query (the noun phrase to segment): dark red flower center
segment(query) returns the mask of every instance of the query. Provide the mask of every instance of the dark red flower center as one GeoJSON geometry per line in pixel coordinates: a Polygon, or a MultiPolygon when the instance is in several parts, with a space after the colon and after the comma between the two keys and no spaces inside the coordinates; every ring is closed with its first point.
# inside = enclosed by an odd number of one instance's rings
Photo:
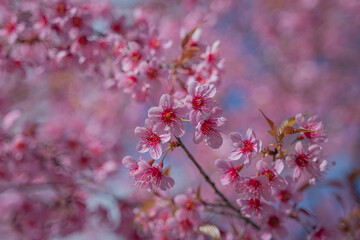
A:
{"type": "Polygon", "coordinates": [[[284,202],[288,202],[291,198],[291,194],[290,192],[286,190],[283,190],[279,192],[278,195],[281,201],[284,202]]]}
{"type": "Polygon", "coordinates": [[[270,216],[268,220],[269,227],[270,226],[274,228],[277,228],[280,224],[280,219],[276,216],[270,216]]]}
{"type": "Polygon", "coordinates": [[[192,101],[192,107],[196,110],[201,110],[204,104],[204,99],[200,96],[195,96],[192,101]]]}
{"type": "Polygon", "coordinates": [[[166,109],[162,112],[161,117],[163,122],[168,125],[172,123],[176,118],[176,115],[173,109],[166,109]]]}
{"type": "Polygon", "coordinates": [[[155,68],[149,67],[151,68],[148,68],[146,72],[147,76],[151,79],[155,79],[158,75],[158,72],[156,68],[155,68]]]}
{"type": "Polygon", "coordinates": [[[82,27],[83,22],[81,18],[77,16],[75,16],[72,18],[72,22],[73,26],[77,27],[78,28],[82,27]]]}
{"type": "Polygon", "coordinates": [[[243,147],[241,149],[243,153],[250,153],[252,152],[254,148],[253,147],[254,143],[250,142],[252,141],[246,140],[241,141],[243,142],[243,147]]]}
{"type": "Polygon", "coordinates": [[[295,162],[297,166],[302,167],[302,168],[307,166],[309,162],[308,156],[305,154],[300,154],[295,158],[295,162]]]}
{"type": "Polygon", "coordinates": [[[212,120],[209,119],[205,120],[201,126],[201,131],[204,135],[208,135],[212,130],[213,132],[213,128],[215,124],[216,123],[212,120]]]}
{"type": "Polygon", "coordinates": [[[270,182],[274,180],[275,176],[274,172],[273,171],[268,169],[269,170],[265,170],[261,173],[264,175],[268,177],[269,181],[270,182]]]}

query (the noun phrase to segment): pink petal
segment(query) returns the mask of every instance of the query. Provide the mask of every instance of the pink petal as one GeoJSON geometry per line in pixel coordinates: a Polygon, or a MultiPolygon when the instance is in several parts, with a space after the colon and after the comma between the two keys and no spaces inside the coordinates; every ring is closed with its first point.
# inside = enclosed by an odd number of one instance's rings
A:
{"type": "Polygon", "coordinates": [[[162,109],[173,108],[174,104],[174,100],[172,98],[169,94],[164,94],[160,99],[160,106],[164,108],[162,109]]]}
{"type": "Polygon", "coordinates": [[[161,157],[162,153],[162,151],[161,144],[157,144],[155,145],[151,148],[149,152],[151,157],[156,160],[157,159],[159,159],[161,157]]]}

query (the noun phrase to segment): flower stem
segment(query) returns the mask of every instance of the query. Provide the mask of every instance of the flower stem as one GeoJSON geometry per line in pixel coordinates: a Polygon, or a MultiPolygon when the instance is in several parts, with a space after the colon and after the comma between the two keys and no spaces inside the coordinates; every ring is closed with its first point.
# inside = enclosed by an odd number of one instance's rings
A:
{"type": "Polygon", "coordinates": [[[239,209],[238,209],[232,204],[230,202],[225,196],[222,192],[219,191],[215,184],[206,173],[186,147],[180,139],[176,137],[180,147],[184,150],[189,159],[192,161],[206,181],[213,189],[218,196],[222,199],[227,207],[233,210],[238,213],[239,217],[245,221],[246,222],[250,224],[257,229],[261,229],[257,224],[250,219],[242,215],[239,209]]]}

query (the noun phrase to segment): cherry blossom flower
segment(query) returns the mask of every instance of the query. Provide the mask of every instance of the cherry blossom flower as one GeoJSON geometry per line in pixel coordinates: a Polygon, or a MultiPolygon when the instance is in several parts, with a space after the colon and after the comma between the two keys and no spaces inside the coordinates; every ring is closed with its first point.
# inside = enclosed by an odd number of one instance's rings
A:
{"type": "Polygon", "coordinates": [[[240,164],[240,165],[236,167],[229,161],[221,159],[217,159],[215,162],[215,166],[220,170],[221,170],[222,174],[220,178],[220,181],[222,185],[234,184],[235,183],[239,180],[240,177],[238,172],[242,169],[243,165],[244,164],[240,164]]]}
{"type": "Polygon", "coordinates": [[[181,215],[188,216],[186,217],[192,220],[192,221],[196,221],[200,220],[200,216],[199,211],[201,206],[200,202],[195,199],[196,195],[193,189],[189,189],[187,193],[185,194],[180,194],[174,197],[174,199],[175,205],[179,207],[180,208],[176,211],[182,211],[181,215]]]}
{"type": "Polygon", "coordinates": [[[189,85],[188,86],[188,91],[189,95],[185,98],[185,101],[190,110],[189,116],[190,122],[192,125],[196,126],[199,121],[200,114],[205,113],[209,113],[214,107],[218,106],[211,98],[215,96],[216,92],[216,89],[214,85],[210,84],[208,84],[200,85],[200,83],[195,81],[190,81],[189,85]]]}
{"type": "MultiPolygon", "coordinates": [[[[137,161],[133,158],[130,156],[125,156],[122,160],[122,164],[131,171],[129,173],[132,177],[134,174],[138,169],[139,165],[137,161]]],[[[143,161],[142,157],[141,159],[140,157],[140,161],[143,161]]]]}
{"type": "Polygon", "coordinates": [[[302,114],[297,114],[295,118],[300,127],[300,129],[310,130],[312,131],[307,132],[303,132],[299,135],[306,138],[311,142],[317,143],[326,142],[328,138],[326,134],[324,133],[323,124],[321,121],[319,121],[317,116],[310,117],[307,121],[305,118],[302,114]]]}
{"type": "Polygon", "coordinates": [[[241,199],[247,199],[260,198],[261,195],[265,200],[270,200],[272,199],[271,194],[271,189],[269,185],[269,181],[267,177],[263,175],[261,175],[254,178],[244,177],[240,178],[236,186],[236,191],[241,194],[241,199]]]}
{"type": "Polygon", "coordinates": [[[174,185],[175,184],[174,180],[170,177],[163,174],[162,166],[161,162],[160,164],[155,163],[151,164],[149,162],[142,160],[141,159],[138,163],[138,168],[136,172],[134,172],[133,176],[135,180],[135,185],[141,188],[144,188],[148,190],[151,190],[155,188],[159,188],[162,190],[171,189],[174,185]]]}
{"type": "Polygon", "coordinates": [[[270,163],[266,161],[262,160],[258,161],[256,165],[256,167],[260,174],[264,175],[269,178],[267,179],[269,180],[269,184],[273,189],[277,189],[286,187],[286,182],[280,175],[284,168],[284,164],[282,159],[278,159],[275,161],[270,163]]]}
{"type": "Polygon", "coordinates": [[[303,197],[303,194],[297,189],[293,180],[291,177],[286,177],[287,186],[283,188],[278,189],[275,194],[275,198],[279,201],[280,201],[280,209],[289,210],[293,207],[292,203],[297,203],[301,201],[303,197]]]}
{"type": "Polygon", "coordinates": [[[289,234],[284,226],[284,225],[286,217],[282,212],[277,211],[274,207],[270,206],[264,211],[264,215],[262,218],[262,227],[261,232],[263,233],[261,237],[262,240],[269,240],[273,238],[278,239],[283,239],[289,234]]]}
{"type": "Polygon", "coordinates": [[[135,134],[140,140],[138,144],[137,145],[137,150],[141,153],[143,153],[149,151],[150,155],[154,160],[159,159],[162,153],[162,150],[161,143],[165,143],[169,141],[170,139],[170,134],[168,133],[158,136],[154,131],[154,124],[148,119],[146,120],[145,121],[145,127],[136,127],[135,130],[135,134]]]}
{"type": "Polygon", "coordinates": [[[215,149],[219,148],[222,144],[223,143],[223,139],[220,133],[223,129],[227,119],[222,116],[222,109],[219,107],[215,107],[208,115],[207,117],[201,115],[194,134],[194,141],[196,144],[200,143],[204,138],[205,140],[206,145],[214,149],[215,149]]]}
{"type": "Polygon", "coordinates": [[[182,137],[185,133],[185,128],[183,123],[181,119],[187,114],[187,110],[186,106],[174,101],[172,97],[168,94],[164,94],[160,99],[160,103],[158,107],[153,107],[149,109],[148,113],[149,119],[154,122],[154,131],[160,134],[166,133],[168,131],[173,134],[177,137],[182,137]]]}
{"type": "Polygon", "coordinates": [[[249,217],[253,218],[254,217],[258,217],[262,216],[263,207],[265,203],[261,202],[259,198],[253,198],[251,199],[237,199],[237,204],[241,207],[241,211],[243,215],[249,217]]]}
{"type": "Polygon", "coordinates": [[[242,156],[244,159],[244,164],[246,164],[250,162],[251,158],[261,150],[261,141],[257,139],[253,130],[249,128],[246,134],[246,138],[244,139],[242,135],[239,133],[234,132],[230,134],[230,137],[232,141],[232,144],[234,148],[232,152],[229,157],[229,159],[233,160],[237,160],[241,158],[242,156]]]}
{"type": "Polygon", "coordinates": [[[308,177],[313,178],[317,178],[321,176],[321,171],[320,166],[318,162],[319,155],[322,149],[319,145],[315,144],[309,146],[306,151],[303,146],[302,142],[298,142],[295,146],[296,154],[286,157],[286,162],[289,167],[294,169],[293,178],[296,180],[301,177],[305,178],[308,177]]]}

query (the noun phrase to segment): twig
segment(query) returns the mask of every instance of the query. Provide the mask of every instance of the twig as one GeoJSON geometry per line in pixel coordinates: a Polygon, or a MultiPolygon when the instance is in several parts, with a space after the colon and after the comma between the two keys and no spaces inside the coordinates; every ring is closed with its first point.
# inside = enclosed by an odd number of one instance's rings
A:
{"type": "Polygon", "coordinates": [[[250,224],[254,227],[259,230],[261,229],[257,224],[250,219],[246,217],[242,216],[242,215],[239,209],[238,209],[233,205],[230,202],[225,196],[224,194],[219,191],[215,184],[205,172],[196,160],[185,146],[182,141],[178,138],[176,137],[180,147],[184,150],[190,160],[192,161],[206,181],[214,190],[217,195],[222,199],[227,207],[233,210],[238,213],[238,216],[245,221],[250,224]]]}

